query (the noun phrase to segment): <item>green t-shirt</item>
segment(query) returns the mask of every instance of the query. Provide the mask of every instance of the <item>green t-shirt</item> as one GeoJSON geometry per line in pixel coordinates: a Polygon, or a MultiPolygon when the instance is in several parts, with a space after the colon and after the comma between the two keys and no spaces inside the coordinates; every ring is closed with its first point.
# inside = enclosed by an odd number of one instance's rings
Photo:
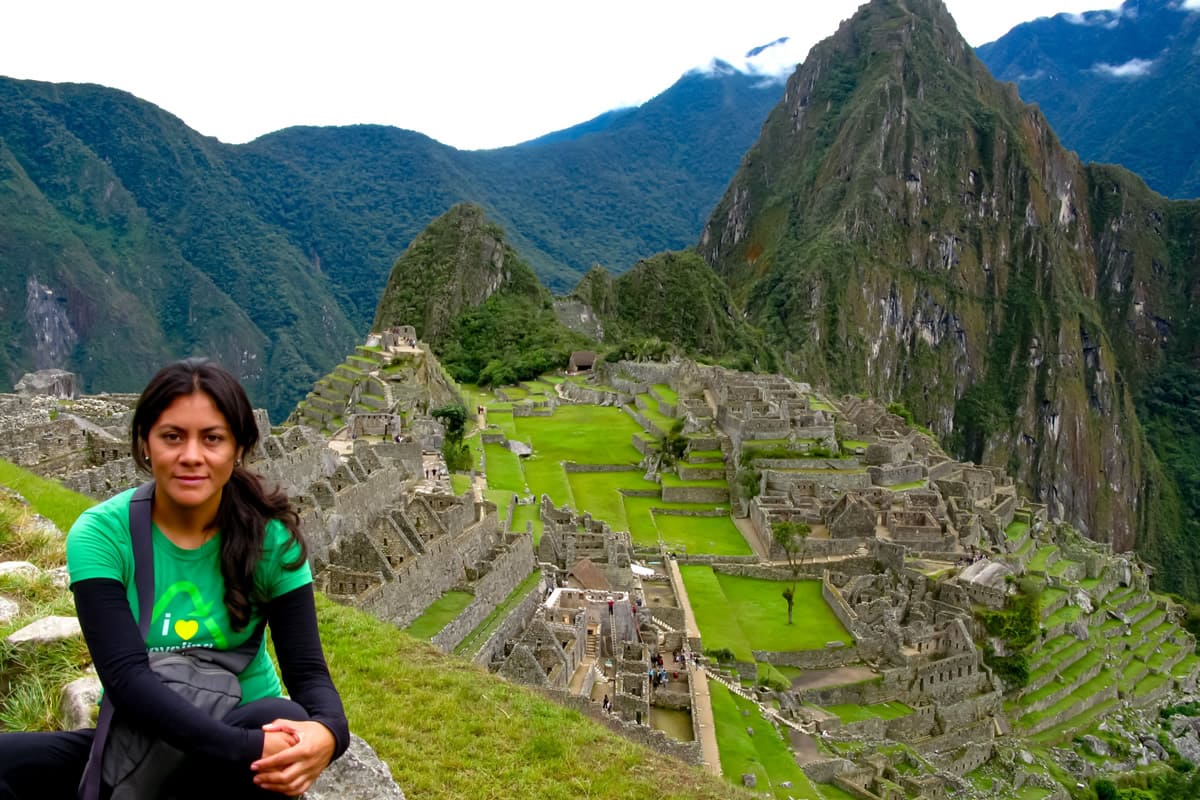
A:
{"type": "MultiPolygon", "coordinates": [[[[155,601],[146,644],[151,652],[206,646],[228,651],[247,641],[263,619],[256,609],[244,630],[233,632],[224,602],[224,583],[220,568],[220,533],[195,550],[179,548],[152,523],[155,583],[154,590],[155,601]]],[[[129,530],[129,507],[134,490],[129,490],[85,511],[73,525],[67,539],[67,560],[71,582],[97,578],[113,578],[124,584],[135,619],[139,619],[132,541],[129,530]]],[[[294,570],[284,569],[283,563],[294,559],[298,550],[282,523],[273,519],[267,524],[263,555],[255,570],[255,588],[258,595],[270,600],[312,582],[309,564],[294,570]]],[[[238,676],[243,692],[242,703],[282,695],[281,683],[264,643],[247,669],[238,676]]]]}

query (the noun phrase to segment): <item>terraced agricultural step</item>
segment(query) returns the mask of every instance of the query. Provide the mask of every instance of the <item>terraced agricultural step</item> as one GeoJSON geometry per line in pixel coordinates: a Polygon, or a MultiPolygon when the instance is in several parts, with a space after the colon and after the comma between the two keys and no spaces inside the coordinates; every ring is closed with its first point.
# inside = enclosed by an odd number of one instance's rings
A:
{"type": "Polygon", "coordinates": [[[1074,643],[1062,649],[1051,659],[1047,659],[1043,661],[1040,669],[1031,670],[1029,683],[1022,692],[1023,697],[1032,694],[1046,685],[1053,680],[1062,672],[1087,655],[1090,650],[1095,647],[1095,643],[1090,640],[1078,640],[1071,636],[1068,638],[1074,643]]]}
{"type": "Polygon", "coordinates": [[[1114,697],[1102,701],[1092,708],[1057,725],[1046,729],[1029,738],[1039,744],[1057,744],[1069,740],[1073,737],[1098,725],[1101,720],[1118,706],[1119,700],[1114,697]]]}
{"type": "Polygon", "coordinates": [[[1045,641],[1030,664],[1031,673],[1037,671],[1046,665],[1061,652],[1071,647],[1080,640],[1072,635],[1068,634],[1063,634],[1045,641]]]}
{"type": "Polygon", "coordinates": [[[1053,705],[1039,711],[1030,713],[1021,718],[1019,725],[1029,735],[1036,734],[1056,726],[1070,724],[1072,719],[1086,713],[1100,702],[1116,698],[1118,687],[1111,674],[1106,671],[1101,672],[1053,705]],[[1061,721],[1055,721],[1061,717],[1061,721]]]}
{"type": "Polygon", "coordinates": [[[1151,599],[1135,606],[1131,609],[1125,612],[1131,625],[1135,626],[1148,615],[1153,614],[1157,606],[1157,602],[1151,599]]]}

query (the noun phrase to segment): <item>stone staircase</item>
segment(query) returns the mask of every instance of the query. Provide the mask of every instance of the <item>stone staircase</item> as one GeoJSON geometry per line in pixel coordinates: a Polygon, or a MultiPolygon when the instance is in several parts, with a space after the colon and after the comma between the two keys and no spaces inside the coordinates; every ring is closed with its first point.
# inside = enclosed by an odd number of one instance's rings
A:
{"type": "Polygon", "coordinates": [[[744,688],[739,681],[732,680],[719,671],[713,669],[708,665],[703,665],[702,668],[708,680],[717,682],[732,692],[745,699],[755,703],[763,717],[776,724],[804,734],[811,735],[815,732],[815,725],[811,724],[806,725],[779,715],[778,711],[768,705],[764,705],[755,693],[744,688]]]}

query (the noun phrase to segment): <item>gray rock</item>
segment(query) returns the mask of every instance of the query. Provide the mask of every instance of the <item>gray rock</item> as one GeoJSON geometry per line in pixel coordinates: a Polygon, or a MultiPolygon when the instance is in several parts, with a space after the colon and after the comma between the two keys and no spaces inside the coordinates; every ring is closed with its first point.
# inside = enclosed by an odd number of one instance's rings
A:
{"type": "Polygon", "coordinates": [[[782,788],[792,788],[793,784],[791,781],[783,781],[778,785],[782,788]]]}
{"type": "Polygon", "coordinates": [[[741,775],[743,787],[752,788],[756,788],[757,781],[755,775],[751,773],[745,773],[741,775]]]}
{"type": "Polygon", "coordinates": [[[101,691],[101,684],[96,676],[84,676],[63,686],[60,705],[59,719],[62,730],[72,730],[94,726],[93,716],[101,691]]]}
{"type": "Polygon", "coordinates": [[[304,796],[304,800],[405,800],[405,796],[392,777],[389,769],[370,746],[362,739],[352,734],[349,748],[345,754],[326,769],[314,785],[304,796]]]}
{"type": "Polygon", "coordinates": [[[49,616],[38,620],[26,626],[11,634],[6,640],[11,645],[19,645],[28,644],[36,646],[49,644],[82,635],[78,620],[74,617],[49,616]]]}
{"type": "Polygon", "coordinates": [[[507,440],[505,446],[509,450],[518,456],[528,456],[532,455],[532,447],[526,443],[514,440],[507,440]]]}
{"type": "Polygon", "coordinates": [[[1085,641],[1089,639],[1089,632],[1087,626],[1081,620],[1077,620],[1067,625],[1067,630],[1070,634],[1074,635],[1077,640],[1081,641],[1085,641]]]}
{"type": "Polygon", "coordinates": [[[65,565],[53,569],[48,572],[53,585],[58,588],[64,589],[69,586],[70,580],[68,569],[65,565]]]}
{"type": "Polygon", "coordinates": [[[15,394],[24,395],[45,395],[61,399],[70,399],[76,396],[76,376],[71,372],[59,369],[46,369],[24,374],[14,387],[15,394]]]}
{"type": "Polygon", "coordinates": [[[755,735],[755,731],[753,727],[747,727],[746,730],[748,736],[752,737],[755,735]]]}
{"type": "Polygon", "coordinates": [[[1176,750],[1181,756],[1194,763],[1200,763],[1200,740],[1195,731],[1189,728],[1185,731],[1183,735],[1172,740],[1172,744],[1176,750]]]}
{"type": "Polygon", "coordinates": [[[1169,756],[1166,750],[1155,739],[1147,737],[1141,741],[1147,751],[1154,754],[1158,759],[1164,761],[1169,760],[1169,756]]]}
{"type": "Polygon", "coordinates": [[[1094,754],[1099,756],[1106,757],[1110,755],[1110,750],[1107,743],[1092,735],[1085,735],[1080,738],[1084,745],[1094,754]]]}
{"type": "Polygon", "coordinates": [[[1031,765],[1035,762],[1035,758],[1032,753],[1025,750],[1020,750],[1019,757],[1022,762],[1027,765],[1031,765]]]}
{"type": "Polygon", "coordinates": [[[20,611],[18,604],[14,601],[4,597],[0,597],[0,625],[6,625],[16,618],[20,611]]]}
{"type": "Polygon", "coordinates": [[[1129,561],[1125,558],[1118,558],[1116,565],[1116,572],[1118,583],[1122,586],[1130,586],[1132,582],[1132,569],[1129,561]]]}
{"type": "Polygon", "coordinates": [[[27,561],[8,561],[4,562],[0,562],[0,575],[18,575],[32,579],[37,577],[40,573],[40,569],[35,565],[27,561]]]}
{"type": "Polygon", "coordinates": [[[1089,614],[1094,610],[1090,596],[1084,591],[1080,589],[1073,594],[1072,599],[1072,604],[1080,608],[1082,612],[1089,614]]]}

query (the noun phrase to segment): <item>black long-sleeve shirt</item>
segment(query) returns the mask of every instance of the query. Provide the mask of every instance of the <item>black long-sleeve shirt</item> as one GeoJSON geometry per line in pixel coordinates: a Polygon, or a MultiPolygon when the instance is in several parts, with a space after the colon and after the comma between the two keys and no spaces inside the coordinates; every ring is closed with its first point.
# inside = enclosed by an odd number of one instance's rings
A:
{"type": "MultiPolygon", "coordinates": [[[[147,650],[131,611],[125,586],[115,579],[95,578],[72,583],[80,625],[101,681],[117,710],[135,726],[183,751],[247,765],[262,757],[264,731],[240,728],[213,719],[167,688],[150,668],[147,650]]],[[[339,696],[331,680],[318,635],[312,585],[307,584],[268,601],[262,609],[272,635],[284,683],[292,699],[302,706],[312,719],[328,728],[336,740],[334,759],[344,753],[349,744],[349,727],[339,696]]]]}

